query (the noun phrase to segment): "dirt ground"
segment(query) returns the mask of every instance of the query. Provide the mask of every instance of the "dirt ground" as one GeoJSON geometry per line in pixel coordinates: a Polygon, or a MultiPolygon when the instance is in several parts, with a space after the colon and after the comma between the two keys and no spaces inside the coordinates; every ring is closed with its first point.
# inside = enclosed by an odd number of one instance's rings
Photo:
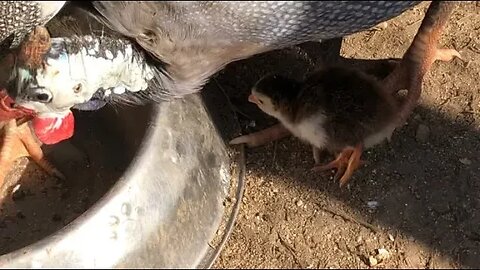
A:
{"type": "MultiPolygon", "coordinates": [[[[329,178],[310,171],[313,161],[310,147],[294,138],[287,138],[261,147],[248,149],[246,187],[243,203],[234,230],[214,268],[369,268],[369,256],[374,256],[380,250],[389,254],[376,268],[480,268],[480,146],[480,87],[478,82],[480,69],[480,2],[463,2],[455,11],[441,40],[441,46],[458,49],[465,61],[455,60],[449,63],[436,63],[424,82],[424,88],[420,103],[405,127],[395,133],[392,141],[365,152],[366,165],[357,171],[347,188],[341,189],[329,178]]],[[[264,54],[231,64],[206,86],[221,88],[230,95],[245,133],[256,131],[276,123],[247,102],[247,94],[254,82],[267,72],[277,71],[296,76],[324,62],[328,46],[316,44],[264,54]]],[[[346,58],[377,59],[402,56],[412,40],[428,6],[427,2],[387,22],[388,28],[367,31],[350,36],[342,40],[341,55],[346,58]]]]}

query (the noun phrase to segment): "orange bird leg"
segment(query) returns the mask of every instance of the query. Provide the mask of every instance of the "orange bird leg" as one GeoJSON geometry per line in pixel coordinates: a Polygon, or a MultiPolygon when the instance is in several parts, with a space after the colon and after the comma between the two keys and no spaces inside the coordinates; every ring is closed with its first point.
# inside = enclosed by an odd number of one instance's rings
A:
{"type": "Polygon", "coordinates": [[[250,147],[254,147],[262,145],[285,137],[292,134],[281,124],[277,124],[263,130],[246,135],[240,136],[230,141],[231,146],[232,145],[245,143],[250,147]]]}
{"type": "Polygon", "coordinates": [[[387,93],[395,95],[399,90],[408,89],[408,94],[402,105],[398,114],[397,125],[402,126],[413,110],[422,92],[422,85],[424,77],[429,71],[436,60],[449,62],[456,57],[462,59],[460,54],[455,49],[441,49],[436,47],[450,15],[455,7],[456,2],[432,1],[430,5],[419,29],[411,45],[408,49],[403,58],[392,73],[382,81],[384,88],[387,93]]]}
{"type": "Polygon", "coordinates": [[[17,126],[17,120],[13,119],[3,123],[3,132],[0,137],[0,186],[4,184],[5,178],[10,171],[14,163],[18,158],[25,157],[29,157],[45,171],[50,174],[60,178],[64,178],[63,174],[61,173],[48,162],[44,159],[44,155],[39,144],[34,137],[31,130],[28,125],[28,121],[17,126]]]}
{"type": "Polygon", "coordinates": [[[349,180],[353,174],[353,172],[364,162],[360,159],[362,154],[363,148],[362,144],[359,144],[355,147],[347,147],[338,155],[336,159],[326,165],[316,166],[311,170],[315,171],[320,172],[333,169],[338,169],[334,177],[335,182],[339,178],[340,187],[343,187],[349,180]]]}

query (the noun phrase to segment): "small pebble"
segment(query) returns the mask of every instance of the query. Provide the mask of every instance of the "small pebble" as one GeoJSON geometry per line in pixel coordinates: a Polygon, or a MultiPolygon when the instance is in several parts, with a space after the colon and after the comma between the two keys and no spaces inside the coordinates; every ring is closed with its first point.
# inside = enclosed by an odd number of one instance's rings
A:
{"type": "Polygon", "coordinates": [[[386,259],[390,256],[389,252],[385,249],[383,248],[381,248],[377,250],[378,255],[377,253],[376,258],[379,262],[380,262],[386,259]]]}
{"type": "Polygon", "coordinates": [[[377,29],[378,28],[382,30],[386,29],[388,26],[388,22],[384,21],[386,22],[383,22],[377,25],[377,29]]]}
{"type": "Polygon", "coordinates": [[[368,200],[367,205],[370,209],[376,209],[379,205],[378,201],[369,201],[368,200]]]}
{"type": "Polygon", "coordinates": [[[388,237],[390,241],[394,242],[394,238],[393,235],[389,234],[388,233],[388,237]]]}
{"type": "Polygon", "coordinates": [[[297,207],[302,207],[303,205],[303,201],[299,200],[296,202],[297,207]]]}
{"type": "Polygon", "coordinates": [[[374,256],[369,256],[369,265],[371,266],[375,266],[385,261],[390,256],[389,252],[385,249],[383,248],[379,248],[381,249],[377,249],[377,254],[374,256]]]}
{"type": "Polygon", "coordinates": [[[467,158],[463,158],[458,160],[460,161],[460,162],[465,165],[470,165],[473,163],[467,158]]]}
{"type": "Polygon", "coordinates": [[[372,267],[377,265],[378,263],[378,261],[372,256],[370,256],[369,259],[369,265],[372,266],[372,267]]]}

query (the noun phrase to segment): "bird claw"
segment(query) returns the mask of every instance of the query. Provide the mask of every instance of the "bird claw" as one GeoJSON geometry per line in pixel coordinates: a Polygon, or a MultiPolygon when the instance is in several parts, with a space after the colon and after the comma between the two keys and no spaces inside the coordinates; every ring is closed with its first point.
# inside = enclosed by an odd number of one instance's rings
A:
{"type": "Polygon", "coordinates": [[[237,137],[233,139],[228,143],[231,145],[244,144],[244,143],[248,145],[252,143],[252,139],[250,134],[248,135],[244,135],[237,137]]]}
{"type": "Polygon", "coordinates": [[[434,57],[434,61],[440,61],[449,62],[456,57],[463,61],[465,61],[464,60],[461,55],[457,50],[453,49],[437,48],[435,51],[434,57]]]}
{"type": "Polygon", "coordinates": [[[326,170],[336,169],[337,171],[334,176],[334,181],[339,181],[340,188],[347,184],[353,173],[356,169],[365,163],[364,161],[360,160],[360,158],[362,151],[362,147],[363,146],[359,145],[354,148],[350,147],[346,148],[338,155],[336,159],[325,165],[321,165],[313,167],[311,171],[321,172],[328,171],[326,170]]]}

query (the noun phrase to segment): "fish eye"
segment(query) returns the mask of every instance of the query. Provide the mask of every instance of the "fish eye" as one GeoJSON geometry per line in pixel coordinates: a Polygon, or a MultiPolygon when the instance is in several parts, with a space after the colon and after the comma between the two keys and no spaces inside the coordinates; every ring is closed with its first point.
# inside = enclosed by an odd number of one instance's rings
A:
{"type": "Polygon", "coordinates": [[[80,83],[78,83],[75,87],[74,85],[73,91],[74,89],[74,93],[75,93],[79,94],[77,93],[81,92],[82,88],[82,84],[80,83]]]}

